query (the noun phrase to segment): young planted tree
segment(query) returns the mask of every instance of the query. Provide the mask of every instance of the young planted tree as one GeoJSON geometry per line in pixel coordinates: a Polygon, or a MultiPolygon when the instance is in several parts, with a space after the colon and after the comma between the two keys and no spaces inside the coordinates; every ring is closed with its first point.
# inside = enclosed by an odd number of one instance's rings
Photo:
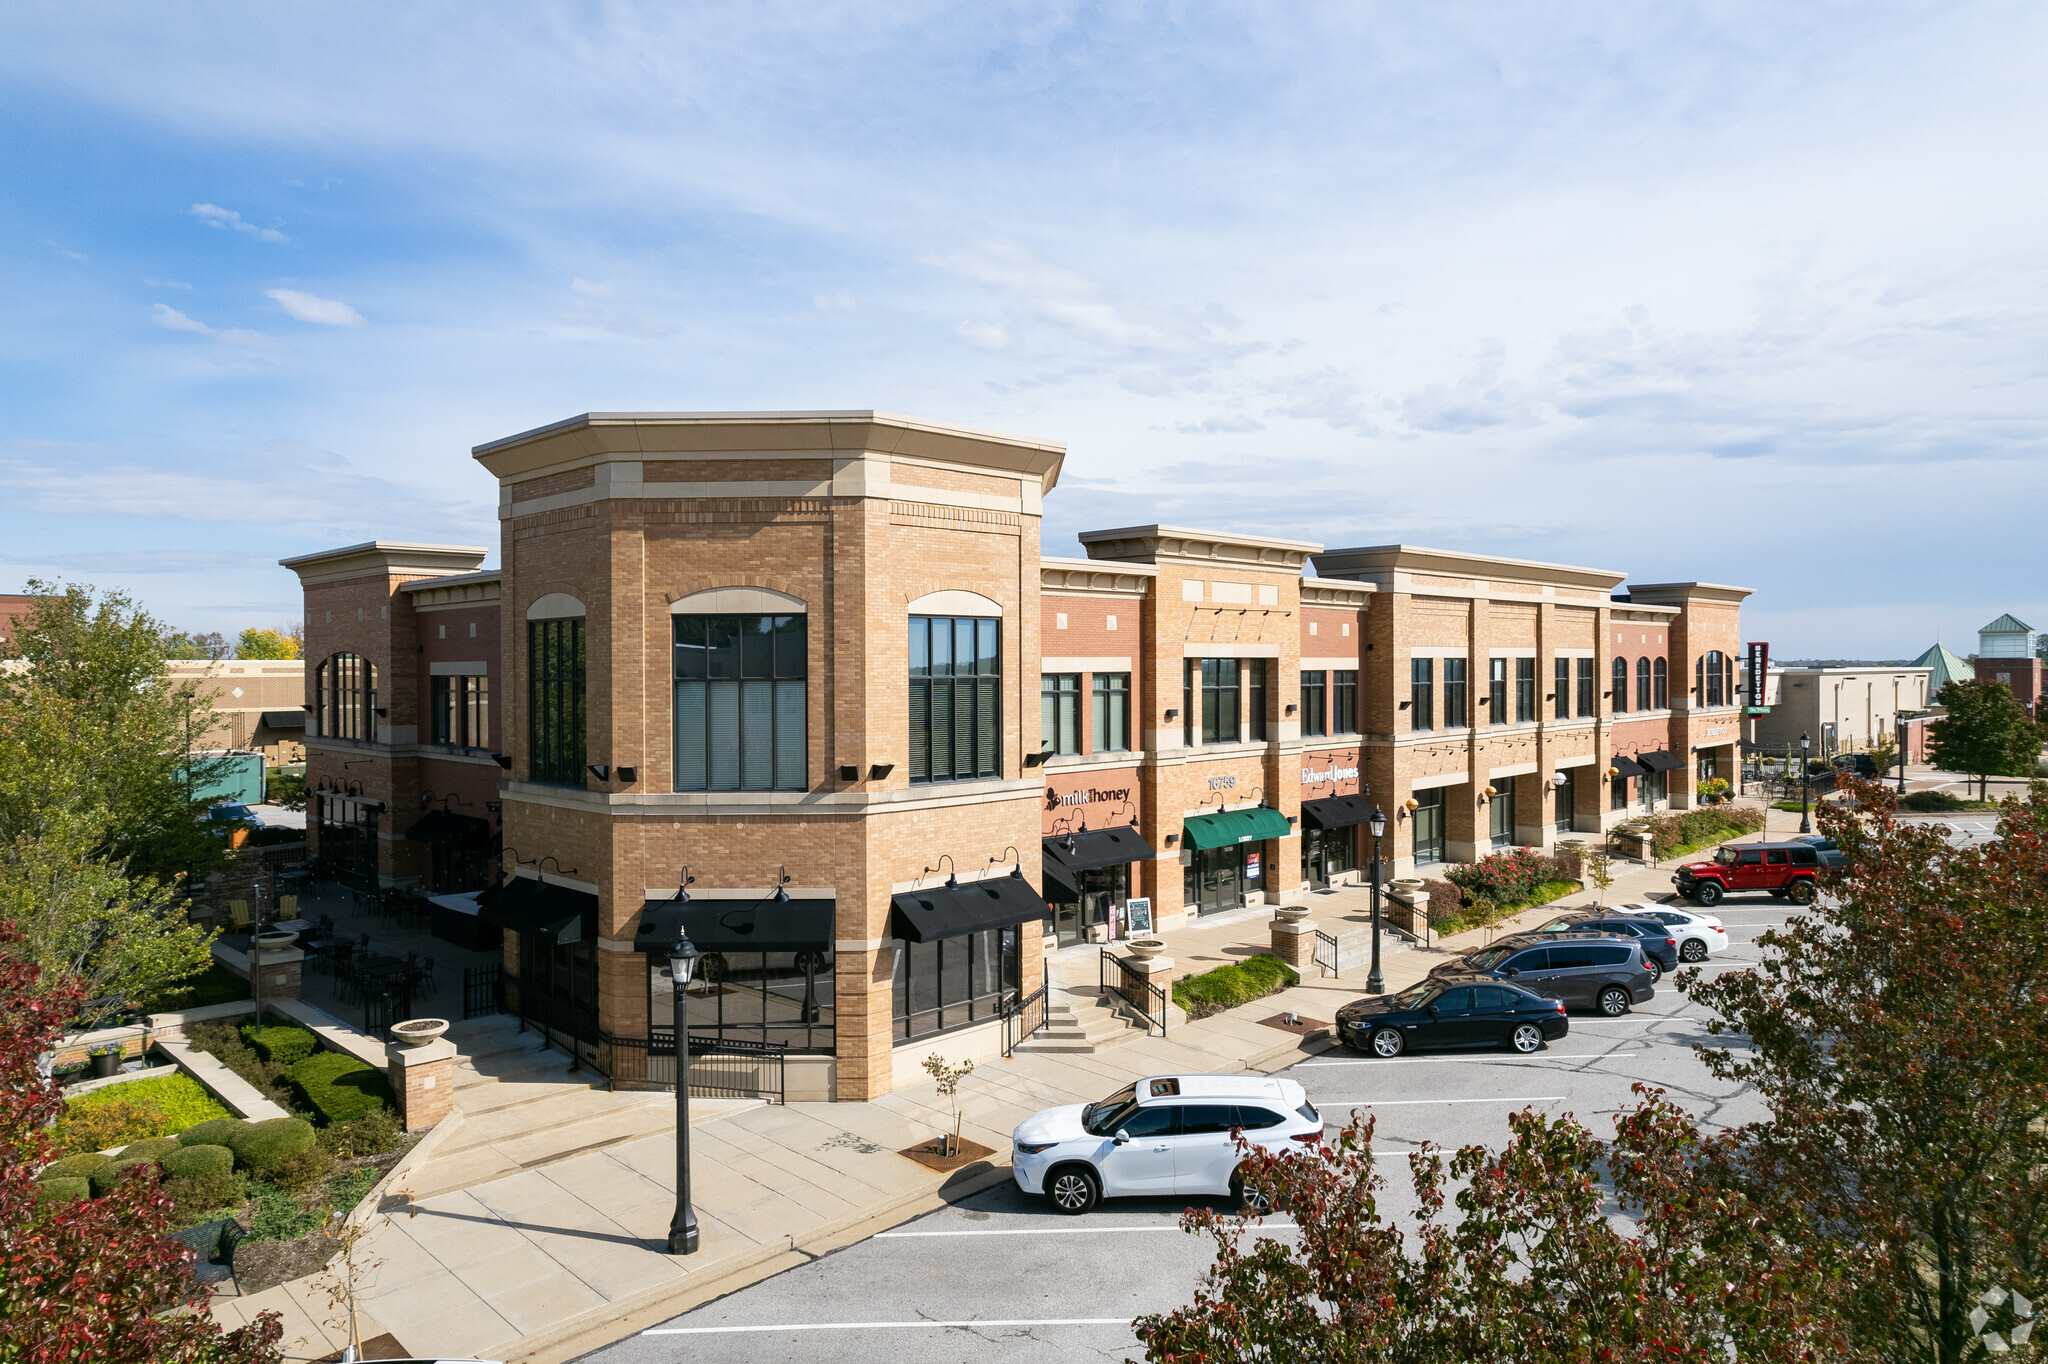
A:
{"type": "Polygon", "coordinates": [[[1937,767],[1979,776],[1981,798],[1988,798],[1988,775],[2032,776],[2048,736],[2048,729],[2031,719],[2005,683],[1958,680],[1945,685],[1936,699],[1947,713],[1929,725],[1931,760],[1937,767]]]}
{"type": "Polygon", "coordinates": [[[1590,846],[1579,853],[1584,879],[1589,881],[1596,887],[1596,906],[1604,901],[1604,895],[1612,886],[1615,879],[1612,872],[1613,858],[1603,847],[1590,846]]]}
{"type": "Polygon", "coordinates": [[[955,1120],[954,1130],[943,1139],[943,1156],[954,1156],[959,1153],[960,1133],[962,1117],[958,1102],[959,1084],[972,1073],[975,1067],[971,1059],[964,1060],[957,1066],[948,1064],[940,1053],[933,1052],[921,1065],[933,1077],[938,1093],[949,1101],[955,1120]]]}
{"type": "Polygon", "coordinates": [[[2048,1294],[2048,912],[2048,789],[2036,784],[2033,804],[2007,801],[1996,839],[1969,847],[1954,847],[1937,827],[1898,822],[1882,785],[1850,779],[1849,809],[1820,808],[1820,826],[1849,856],[1827,895],[1758,940],[1766,955],[1761,969],[1680,977],[1679,988],[1712,1015],[1710,1029],[1748,1035],[1748,1047],[1700,1049],[1710,1072],[1755,1087],[1772,1116],[1735,1134],[1745,1152],[1745,1187],[1775,1215],[1802,1209],[1813,1221],[1787,1223],[1810,1249],[1829,1242],[1854,1247],[1869,1263],[1845,1285],[1839,1309],[1856,1347],[1887,1360],[1953,1364],[1980,1356],[1980,1325],[1971,1317],[1992,1290],[2015,1290],[2034,1301],[2048,1294]]]}
{"type": "Polygon", "coordinates": [[[1728,1142],[1702,1137],[1689,1115],[1639,1085],[1639,1107],[1616,1119],[1615,1139],[1603,1142],[1576,1121],[1526,1111],[1511,1118],[1511,1139],[1500,1153],[1469,1146],[1448,1159],[1427,1146],[1408,1162],[1420,1205],[1415,1247],[1380,1205],[1386,1181],[1375,1163],[1371,1119],[1358,1119],[1322,1146],[1276,1158],[1243,1146],[1246,1182],[1283,1205],[1298,1230],[1286,1240],[1259,1236],[1246,1217],[1191,1210],[1182,1226],[1216,1241],[1217,1260],[1191,1306],[1135,1322],[1149,1359],[1164,1364],[1262,1364],[1303,1359],[1346,1364],[1571,1364],[1644,1359],[1690,1363],[1840,1359],[1844,1351],[1825,1309],[1837,1263],[1817,1258],[1724,1176],[1733,1152],[1728,1142]]]}
{"type": "Polygon", "coordinates": [[[0,1359],[64,1364],[275,1364],[282,1330],[275,1313],[227,1334],[203,1309],[212,1290],[198,1287],[190,1272],[192,1252],[165,1236],[173,1208],[149,1167],[144,1167],[103,1197],[43,1202],[34,1176],[56,1153],[45,1129],[62,1112],[63,1099],[38,1069],[38,1056],[56,1040],[76,1002],[77,987],[44,983],[11,924],[0,923],[0,1359]]]}

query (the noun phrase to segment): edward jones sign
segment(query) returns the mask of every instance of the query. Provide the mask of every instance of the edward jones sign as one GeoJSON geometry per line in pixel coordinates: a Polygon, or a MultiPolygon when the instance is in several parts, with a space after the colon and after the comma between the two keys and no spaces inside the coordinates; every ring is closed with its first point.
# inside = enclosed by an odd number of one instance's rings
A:
{"type": "Polygon", "coordinates": [[[1301,785],[1315,785],[1347,780],[1356,780],[1359,776],[1359,768],[1355,766],[1333,766],[1318,769],[1306,767],[1301,769],[1301,785]]]}

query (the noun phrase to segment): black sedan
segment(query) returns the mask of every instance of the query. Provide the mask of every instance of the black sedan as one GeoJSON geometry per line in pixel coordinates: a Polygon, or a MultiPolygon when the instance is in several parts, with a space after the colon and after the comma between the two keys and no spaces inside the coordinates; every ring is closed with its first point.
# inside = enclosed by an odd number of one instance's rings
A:
{"type": "Polygon", "coordinates": [[[1392,995],[1359,999],[1341,1008],[1336,1015],[1337,1036],[1349,1047],[1387,1059],[1413,1049],[1452,1049],[1508,1046],[1525,1055],[1567,1035],[1569,1026],[1562,1001],[1514,985],[1483,978],[1427,979],[1392,995]]]}

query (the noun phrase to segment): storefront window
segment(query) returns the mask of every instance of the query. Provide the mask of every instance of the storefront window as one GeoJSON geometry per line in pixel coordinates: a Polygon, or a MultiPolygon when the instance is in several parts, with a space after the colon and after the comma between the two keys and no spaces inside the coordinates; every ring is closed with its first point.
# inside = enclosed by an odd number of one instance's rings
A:
{"type": "Polygon", "coordinates": [[[1571,684],[1570,659],[1558,656],[1554,661],[1554,689],[1552,697],[1555,718],[1560,720],[1570,718],[1571,684]]]}
{"type": "Polygon", "coordinates": [[[1574,815],[1576,799],[1576,769],[1570,769],[1561,773],[1562,781],[1554,790],[1555,812],[1554,829],[1558,832],[1572,832],[1574,828],[1574,815]]]}
{"type": "Polygon", "coordinates": [[[1507,724],[1507,670],[1508,660],[1503,658],[1493,658],[1489,660],[1488,679],[1488,722],[1492,725],[1507,724]]]}
{"type": "Polygon", "coordinates": [[[1411,689],[1410,708],[1411,730],[1420,732],[1434,730],[1434,701],[1433,660],[1426,658],[1411,659],[1411,689]]]}
{"type": "Polygon", "coordinates": [[[1667,773],[1662,770],[1647,771],[1638,780],[1642,808],[1645,813],[1653,812],[1656,805],[1667,798],[1666,781],[1667,773]]]}
{"type": "Polygon", "coordinates": [[[998,619],[911,617],[909,624],[909,678],[910,780],[914,783],[977,779],[999,776],[1000,692],[999,623],[998,619]]]}
{"type": "Polygon", "coordinates": [[[1358,674],[1356,670],[1340,670],[1333,673],[1332,703],[1333,707],[1332,732],[1339,734],[1354,734],[1358,732],[1357,713],[1357,682],[1358,674]]]}
{"type": "Polygon", "coordinates": [[[1131,747],[1129,733],[1130,707],[1130,675],[1126,673],[1096,673],[1092,679],[1092,721],[1091,748],[1093,752],[1127,751],[1131,747]]]}
{"type": "Polygon", "coordinates": [[[596,944],[594,939],[563,945],[539,933],[518,933],[518,980],[522,986],[566,1007],[566,1019],[558,1019],[554,1026],[567,1021],[569,1030],[579,1038],[594,1039],[596,1035],[597,995],[596,944]]]}
{"type": "MultiPolygon", "coordinates": [[[[692,1040],[711,1037],[785,1045],[790,1052],[832,1053],[835,1031],[833,954],[829,949],[761,953],[707,952],[700,959],[686,1006],[692,1040]]],[[[654,1030],[665,1034],[673,1030],[673,990],[666,958],[649,957],[649,1019],[654,1030]]]]}
{"type": "Polygon", "coordinates": [[[1489,831],[1491,845],[1495,848],[1505,848],[1515,843],[1516,804],[1514,779],[1508,778],[1497,789],[1497,794],[1488,799],[1489,831]]]}
{"type": "Polygon", "coordinates": [[[1056,880],[1048,878],[1046,899],[1053,911],[1053,929],[1059,947],[1071,946],[1088,940],[1088,930],[1095,927],[1113,928],[1112,921],[1117,911],[1129,898],[1129,863],[1090,869],[1076,873],[1077,888],[1071,892],[1056,880]]]}
{"type": "Polygon", "coordinates": [[[893,1013],[895,1041],[901,1042],[939,1033],[995,1017],[1003,1004],[1017,993],[1019,969],[1019,927],[1013,926],[924,943],[894,940],[893,1013]]]}
{"type": "Polygon", "coordinates": [[[675,789],[682,791],[803,790],[807,786],[806,619],[804,615],[686,615],[674,617],[675,789]]]}
{"type": "Polygon", "coordinates": [[[1200,914],[1243,908],[1248,881],[1247,848],[1256,853],[1264,845],[1231,845],[1219,848],[1192,850],[1184,867],[1184,905],[1200,914]]]}
{"type": "Polygon", "coordinates": [[[1445,854],[1445,788],[1433,788],[1413,794],[1419,807],[1409,816],[1413,831],[1413,858],[1417,866],[1443,862],[1445,854]]]}
{"type": "Polygon", "coordinates": [[[1532,656],[1514,659],[1515,673],[1515,712],[1517,723],[1528,723],[1536,720],[1535,671],[1536,659],[1532,656]]]}
{"type": "Polygon", "coordinates": [[[1325,710],[1326,673],[1322,670],[1303,670],[1300,675],[1301,732],[1304,736],[1321,736],[1327,733],[1325,710]]]}
{"type": "Polygon", "coordinates": [[[1080,675],[1076,673],[1042,674],[1041,679],[1041,749],[1058,754],[1079,754],[1080,750],[1080,675]]]}

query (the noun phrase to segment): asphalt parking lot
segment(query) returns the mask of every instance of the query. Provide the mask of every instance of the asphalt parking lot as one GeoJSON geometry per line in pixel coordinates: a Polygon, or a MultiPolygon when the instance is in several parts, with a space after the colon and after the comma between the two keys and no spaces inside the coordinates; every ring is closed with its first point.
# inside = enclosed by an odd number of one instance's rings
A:
{"type": "MultiPolygon", "coordinates": [[[[1206,1241],[1180,1233],[1176,1223],[1187,1198],[1113,1200],[1083,1218],[1065,1219],[1006,1184],[779,1275],[584,1357],[609,1364],[871,1361],[879,1357],[900,1364],[952,1361],[1099,1361],[1143,1358],[1129,1321],[1189,1301],[1211,1259],[1206,1241]]],[[[1729,1044],[1705,1033],[1703,1012],[1670,987],[1620,1020],[1575,1013],[1568,1037],[1527,1058],[1503,1052],[1422,1054],[1384,1062],[1331,1051],[1282,1072],[1299,1081],[1333,1127],[1361,1109],[1377,1114],[1379,1148],[1403,1153],[1428,1140],[1444,1147],[1505,1141],[1507,1114],[1525,1107],[1575,1114],[1604,1136],[1612,1114],[1633,1106],[1632,1083],[1657,1084],[1709,1123],[1733,1125],[1763,1115],[1753,1096],[1710,1077],[1692,1049],[1694,1043],[1729,1044]]],[[[1756,961],[1755,936],[1793,912],[1793,906],[1751,896],[1715,909],[1729,929],[1732,946],[1709,961],[1708,972],[1738,969],[1756,961]]],[[[1382,1203],[1388,1214],[1406,1216],[1412,1203],[1402,1180],[1382,1203]]]]}

